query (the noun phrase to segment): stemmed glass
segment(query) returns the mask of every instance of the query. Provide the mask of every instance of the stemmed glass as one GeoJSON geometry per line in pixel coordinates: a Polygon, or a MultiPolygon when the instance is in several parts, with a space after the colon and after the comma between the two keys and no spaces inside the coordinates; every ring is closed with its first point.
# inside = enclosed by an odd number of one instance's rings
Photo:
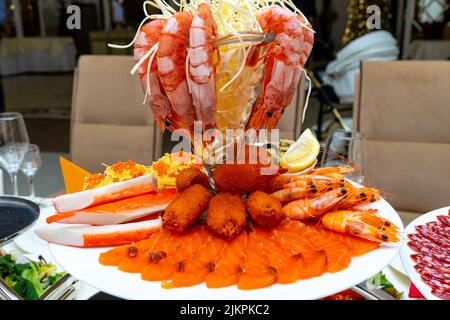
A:
{"type": "Polygon", "coordinates": [[[22,161],[28,148],[29,140],[27,131],[23,117],[20,113],[0,113],[0,165],[9,173],[13,188],[13,193],[16,197],[18,194],[17,175],[22,161]]]}
{"type": "Polygon", "coordinates": [[[354,167],[355,171],[347,176],[347,178],[360,184],[364,183],[365,177],[366,162],[365,139],[365,135],[357,131],[338,129],[330,134],[327,140],[325,149],[320,164],[321,167],[328,167],[344,165],[349,165],[354,167]]]}
{"type": "Polygon", "coordinates": [[[35,197],[35,190],[34,177],[42,164],[39,148],[37,145],[31,144],[28,146],[28,150],[21,164],[20,168],[23,174],[27,177],[30,189],[30,196],[33,200],[35,197]]]}

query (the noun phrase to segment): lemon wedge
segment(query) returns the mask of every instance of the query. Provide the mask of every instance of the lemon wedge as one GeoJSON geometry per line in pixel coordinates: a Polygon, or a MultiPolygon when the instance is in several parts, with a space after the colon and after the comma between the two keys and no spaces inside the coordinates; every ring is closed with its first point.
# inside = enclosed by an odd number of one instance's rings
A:
{"type": "Polygon", "coordinates": [[[281,167],[289,170],[289,172],[298,172],[303,170],[313,165],[318,157],[320,150],[320,144],[310,129],[306,129],[301,135],[297,141],[292,145],[289,148],[280,160],[281,167]]]}

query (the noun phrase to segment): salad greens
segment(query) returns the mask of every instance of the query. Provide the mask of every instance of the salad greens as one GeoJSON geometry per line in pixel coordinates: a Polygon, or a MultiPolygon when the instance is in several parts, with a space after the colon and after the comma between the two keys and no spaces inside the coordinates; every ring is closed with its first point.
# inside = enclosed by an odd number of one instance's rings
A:
{"type": "Polygon", "coordinates": [[[378,274],[368,280],[369,282],[370,283],[377,286],[387,293],[389,294],[397,300],[401,300],[403,297],[403,292],[399,292],[394,286],[387,278],[385,274],[381,272],[378,273],[378,274]]]}
{"type": "Polygon", "coordinates": [[[65,275],[65,272],[58,273],[54,264],[47,264],[45,260],[40,256],[40,261],[29,261],[26,263],[17,263],[15,257],[10,254],[2,255],[0,253],[0,276],[9,287],[16,291],[17,294],[25,300],[38,300],[44,293],[47,289],[65,275]]]}

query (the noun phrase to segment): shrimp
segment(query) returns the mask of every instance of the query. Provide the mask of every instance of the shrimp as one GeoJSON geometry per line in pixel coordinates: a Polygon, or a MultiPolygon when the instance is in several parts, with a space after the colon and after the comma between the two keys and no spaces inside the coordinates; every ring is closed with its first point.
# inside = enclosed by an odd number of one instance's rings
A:
{"type": "MultiPolygon", "coordinates": [[[[161,131],[162,131],[166,128],[172,131],[181,125],[180,119],[172,107],[164,89],[162,87],[157,75],[158,71],[157,62],[151,58],[149,56],[144,63],[139,68],[139,74],[141,83],[143,88],[149,95],[149,104],[156,122],[161,131]]],[[[136,62],[140,61],[158,43],[162,30],[166,23],[166,21],[161,19],[156,19],[144,25],[138,33],[134,47],[134,57],[136,62]]]]}
{"type": "Polygon", "coordinates": [[[215,116],[216,110],[215,75],[215,67],[213,61],[213,39],[217,34],[217,27],[209,5],[205,3],[201,3],[194,15],[190,31],[189,46],[189,76],[188,80],[197,117],[197,119],[202,121],[204,130],[215,126],[216,120],[215,116]]]}
{"type": "Polygon", "coordinates": [[[308,58],[311,52],[314,40],[314,35],[311,30],[311,26],[304,17],[279,6],[273,5],[262,9],[256,15],[257,20],[264,32],[276,34],[276,38],[272,43],[266,57],[266,69],[262,87],[262,93],[256,102],[246,126],[248,128],[262,128],[273,129],[279,121],[284,110],[290,103],[300,80],[302,69],[308,58]]]}
{"type": "Polygon", "coordinates": [[[189,32],[192,20],[192,16],[186,12],[178,12],[171,16],[167,21],[161,32],[158,44],[157,57],[157,62],[160,81],[173,107],[180,118],[182,123],[180,127],[187,130],[192,134],[194,122],[196,118],[191,95],[190,96],[186,75],[185,68],[181,67],[185,65],[187,54],[187,46],[189,39],[189,32]]]}
{"type": "Polygon", "coordinates": [[[333,176],[333,174],[338,174],[345,175],[354,172],[355,168],[354,168],[350,166],[339,166],[337,167],[327,167],[317,168],[313,169],[312,174],[321,175],[329,175],[333,176]]]}
{"type": "Polygon", "coordinates": [[[335,211],[326,213],[322,218],[322,223],[325,228],[342,233],[347,233],[359,237],[378,242],[395,242],[399,241],[399,232],[397,227],[391,222],[377,215],[376,210],[354,211],[340,210],[342,211],[335,211]]]}
{"type": "Polygon", "coordinates": [[[343,186],[341,181],[336,181],[336,180],[326,176],[312,175],[305,175],[301,176],[292,177],[288,183],[284,184],[284,188],[300,187],[315,186],[319,186],[322,188],[327,188],[331,187],[335,185],[343,186]]]}
{"type": "Polygon", "coordinates": [[[282,188],[271,194],[281,202],[285,203],[296,200],[307,198],[314,198],[319,196],[323,194],[336,188],[344,187],[346,185],[340,180],[336,181],[331,178],[324,176],[318,176],[308,174],[291,177],[288,182],[283,183],[282,188]]]}
{"type": "Polygon", "coordinates": [[[373,188],[357,188],[353,186],[347,182],[345,182],[345,186],[348,191],[348,195],[345,200],[338,204],[337,208],[343,210],[351,209],[352,208],[366,204],[370,204],[375,202],[381,199],[381,198],[377,190],[373,188]]]}
{"type": "Polygon", "coordinates": [[[303,199],[294,201],[284,206],[282,211],[284,215],[292,219],[299,220],[303,220],[315,218],[319,217],[329,210],[335,207],[341,201],[347,196],[348,192],[344,187],[340,189],[336,189],[328,192],[319,197],[312,199],[303,199]]]}
{"type": "Polygon", "coordinates": [[[283,204],[285,204],[295,200],[298,200],[308,198],[312,198],[315,194],[313,190],[313,189],[306,187],[290,187],[292,188],[288,188],[280,190],[278,190],[270,195],[279,201],[283,204]]]}

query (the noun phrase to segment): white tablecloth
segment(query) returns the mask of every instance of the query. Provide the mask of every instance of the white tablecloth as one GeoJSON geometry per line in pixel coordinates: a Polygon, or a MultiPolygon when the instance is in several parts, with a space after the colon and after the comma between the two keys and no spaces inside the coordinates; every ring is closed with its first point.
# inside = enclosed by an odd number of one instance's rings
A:
{"type": "Polygon", "coordinates": [[[40,37],[26,38],[3,38],[0,44],[0,71],[2,76],[7,76],[25,73],[40,73],[63,72],[68,72],[74,70],[76,63],[76,48],[73,39],[69,37],[48,37],[42,38],[40,37]]]}

